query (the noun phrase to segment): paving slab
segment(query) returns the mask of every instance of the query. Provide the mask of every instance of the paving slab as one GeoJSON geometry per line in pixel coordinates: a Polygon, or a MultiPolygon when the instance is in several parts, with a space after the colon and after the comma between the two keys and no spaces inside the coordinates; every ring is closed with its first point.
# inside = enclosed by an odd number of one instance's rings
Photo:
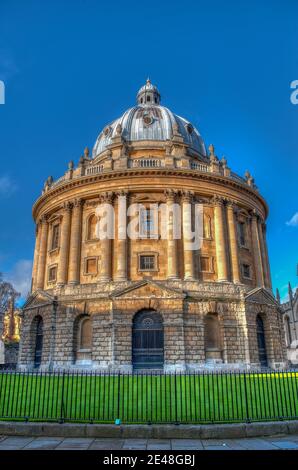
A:
{"type": "Polygon", "coordinates": [[[220,451],[225,450],[232,450],[227,447],[229,446],[217,445],[212,445],[204,447],[205,450],[209,450],[213,451],[220,450],[220,451]]]}
{"type": "Polygon", "coordinates": [[[33,441],[34,437],[13,436],[10,436],[0,442],[0,450],[8,449],[22,449],[32,441],[33,441]]]}
{"type": "Polygon", "coordinates": [[[37,438],[36,438],[23,448],[25,449],[23,450],[52,450],[56,448],[62,441],[62,439],[61,438],[43,437],[39,437],[37,438]]]}
{"type": "Polygon", "coordinates": [[[93,440],[92,444],[90,445],[89,450],[121,450],[124,442],[122,439],[108,439],[103,438],[101,439],[97,439],[93,440]]]}
{"type": "Polygon", "coordinates": [[[147,443],[147,439],[141,439],[135,438],[137,439],[127,439],[125,440],[122,448],[128,450],[132,449],[137,450],[146,450],[147,443]]]}
{"type": "Polygon", "coordinates": [[[274,440],[273,443],[276,446],[281,449],[286,449],[284,450],[290,449],[294,449],[298,450],[298,442],[291,441],[287,440],[274,440]]]}
{"type": "Polygon", "coordinates": [[[172,450],[202,450],[203,446],[201,440],[197,439],[173,439],[172,438],[171,443],[172,450]]]}
{"type": "Polygon", "coordinates": [[[65,438],[56,448],[56,450],[87,450],[90,446],[94,439],[90,438],[65,438]]]}
{"type": "Polygon", "coordinates": [[[147,450],[171,450],[171,441],[166,439],[148,439],[147,446],[147,450]]]}
{"type": "Polygon", "coordinates": [[[229,450],[245,450],[245,447],[240,444],[241,440],[238,441],[238,442],[234,439],[226,439],[221,442],[225,443],[229,450]]]}
{"type": "Polygon", "coordinates": [[[235,442],[239,444],[243,447],[248,450],[275,450],[279,449],[272,443],[267,441],[267,440],[259,438],[249,438],[245,439],[235,439],[235,442]]]}

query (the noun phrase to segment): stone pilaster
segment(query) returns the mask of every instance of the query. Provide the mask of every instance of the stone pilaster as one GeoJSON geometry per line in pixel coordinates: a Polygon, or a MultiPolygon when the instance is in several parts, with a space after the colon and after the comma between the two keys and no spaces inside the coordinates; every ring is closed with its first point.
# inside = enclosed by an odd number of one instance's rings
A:
{"type": "Polygon", "coordinates": [[[229,237],[229,243],[231,263],[232,279],[234,283],[240,283],[239,260],[238,251],[237,234],[236,230],[234,210],[234,206],[233,202],[229,201],[227,205],[227,217],[229,237]]]}
{"type": "Polygon", "coordinates": [[[82,221],[82,210],[83,202],[80,198],[73,201],[73,206],[71,222],[70,246],[69,255],[69,275],[68,280],[69,284],[75,284],[79,283],[80,279],[80,263],[81,243],[82,221]]]}
{"type": "Polygon", "coordinates": [[[216,253],[217,271],[218,281],[228,281],[227,258],[226,247],[225,232],[223,211],[224,209],[224,202],[222,198],[215,196],[213,200],[214,204],[214,217],[215,233],[216,253]]]}
{"type": "Polygon", "coordinates": [[[183,229],[183,236],[184,258],[184,280],[193,280],[195,276],[194,273],[194,255],[193,250],[189,246],[193,242],[189,239],[192,225],[192,194],[189,190],[182,193],[182,207],[183,229]]]}
{"type": "Polygon", "coordinates": [[[115,280],[119,281],[123,281],[127,280],[127,192],[123,191],[117,194],[117,209],[118,213],[117,236],[117,243],[113,245],[117,247],[117,252],[113,254],[116,258],[116,273],[115,280]]]}
{"type": "Polygon", "coordinates": [[[40,240],[40,244],[38,260],[38,266],[37,275],[36,288],[39,289],[44,289],[44,285],[46,265],[47,252],[48,230],[48,224],[47,217],[43,216],[40,221],[40,227],[41,231],[40,240]]]}
{"type": "MultiPolygon", "coordinates": [[[[112,241],[110,237],[109,230],[107,230],[105,238],[100,238],[101,250],[101,260],[100,281],[110,281],[112,276],[112,241]]],[[[113,193],[108,192],[101,195],[100,194],[101,204],[112,204],[113,198],[113,193]]]]}
{"type": "Polygon", "coordinates": [[[255,272],[256,280],[256,284],[258,287],[262,287],[265,285],[264,282],[264,277],[261,251],[259,231],[258,222],[258,216],[255,211],[253,211],[252,216],[251,222],[252,226],[252,240],[254,260],[255,272]]]}
{"type": "Polygon", "coordinates": [[[60,245],[59,261],[57,277],[57,285],[61,286],[67,283],[68,266],[69,254],[70,236],[71,218],[71,209],[72,207],[70,203],[65,203],[63,207],[63,217],[61,226],[60,245]]]}
{"type": "Polygon", "coordinates": [[[173,206],[175,203],[176,192],[172,190],[166,190],[165,193],[166,197],[167,211],[167,279],[172,280],[178,279],[177,241],[174,237],[174,217],[173,206]]]}
{"type": "Polygon", "coordinates": [[[36,227],[36,232],[35,230],[36,235],[35,248],[34,253],[34,257],[32,273],[32,283],[31,290],[33,293],[36,289],[37,283],[37,277],[39,258],[40,245],[41,235],[41,226],[37,222],[36,227]]]}
{"type": "Polygon", "coordinates": [[[259,223],[259,229],[261,245],[262,256],[263,264],[264,276],[265,286],[269,288],[270,290],[272,287],[270,269],[270,265],[269,261],[267,245],[266,236],[266,226],[264,221],[260,220],[259,223]]]}

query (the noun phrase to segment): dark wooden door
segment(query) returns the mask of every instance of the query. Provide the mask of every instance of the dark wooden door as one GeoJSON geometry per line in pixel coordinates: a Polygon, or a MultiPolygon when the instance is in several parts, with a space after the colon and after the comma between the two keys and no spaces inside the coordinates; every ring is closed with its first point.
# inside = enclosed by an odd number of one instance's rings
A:
{"type": "Polygon", "coordinates": [[[34,365],[37,369],[41,364],[42,357],[43,341],[43,322],[42,318],[39,318],[37,323],[36,332],[35,352],[34,359],[34,365]]]}
{"type": "Polygon", "coordinates": [[[164,362],[164,336],[162,318],[157,312],[151,311],[140,311],[135,317],[133,322],[132,341],[132,353],[133,369],[162,369],[164,362]]]}
{"type": "Polygon", "coordinates": [[[265,335],[264,326],[262,318],[258,315],[257,318],[257,339],[258,347],[259,361],[262,367],[267,367],[268,365],[267,355],[266,348],[265,335]]]}

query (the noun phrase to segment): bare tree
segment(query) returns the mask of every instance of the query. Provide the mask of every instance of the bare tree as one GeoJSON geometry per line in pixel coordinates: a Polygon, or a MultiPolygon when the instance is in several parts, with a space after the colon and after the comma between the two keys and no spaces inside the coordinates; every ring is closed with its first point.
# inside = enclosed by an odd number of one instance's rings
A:
{"type": "Polygon", "coordinates": [[[15,301],[20,295],[14,288],[11,283],[5,281],[4,282],[2,273],[0,273],[0,315],[5,313],[7,311],[9,302],[11,300],[15,301]]]}

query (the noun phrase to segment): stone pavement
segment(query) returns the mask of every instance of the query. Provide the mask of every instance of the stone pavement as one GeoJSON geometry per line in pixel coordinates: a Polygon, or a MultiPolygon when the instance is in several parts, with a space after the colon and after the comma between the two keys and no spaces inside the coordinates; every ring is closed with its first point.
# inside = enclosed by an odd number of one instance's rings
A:
{"type": "Polygon", "coordinates": [[[90,438],[33,437],[13,436],[0,436],[0,450],[88,450],[149,450],[147,451],[156,450],[164,451],[175,450],[189,451],[200,450],[298,450],[298,435],[277,435],[270,437],[257,438],[227,439],[141,439],[136,438],[132,439],[102,438],[98,439],[90,438]]]}

